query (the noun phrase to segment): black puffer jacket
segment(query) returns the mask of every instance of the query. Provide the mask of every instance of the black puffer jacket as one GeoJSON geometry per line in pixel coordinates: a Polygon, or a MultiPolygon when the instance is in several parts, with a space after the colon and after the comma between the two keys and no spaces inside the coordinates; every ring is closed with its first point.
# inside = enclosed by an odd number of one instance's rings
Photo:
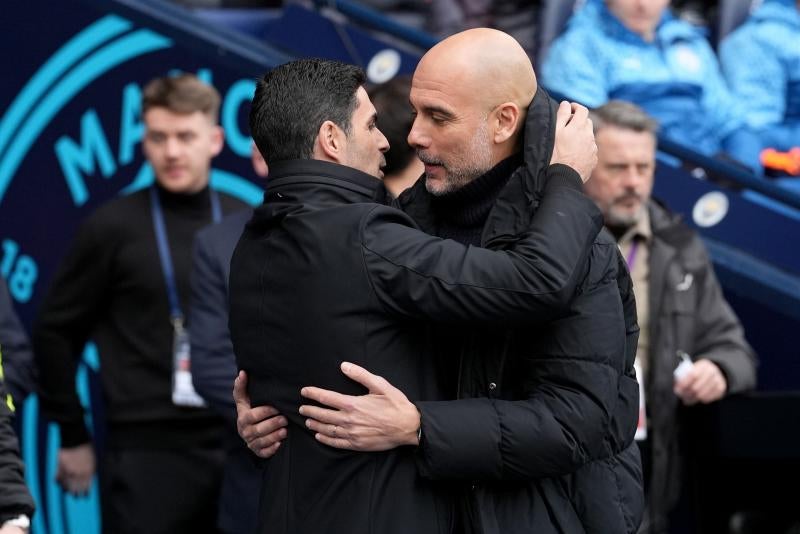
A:
{"type": "MultiPolygon", "coordinates": [[[[422,418],[423,440],[418,452],[418,470],[431,479],[460,479],[468,481],[464,524],[476,532],[505,534],[524,533],[635,533],[642,516],[643,500],[640,458],[633,437],[637,423],[638,389],[633,367],[638,330],[631,281],[613,238],[604,231],[594,242],[582,281],[572,300],[566,316],[544,326],[514,329],[486,328],[461,337],[454,359],[458,367],[457,401],[417,402],[422,418]]],[[[531,175],[542,177],[553,149],[556,104],[540,90],[529,111],[526,128],[525,166],[531,175]]],[[[510,180],[485,224],[482,243],[515,234],[513,223],[526,203],[538,203],[542,181],[510,180]]],[[[420,218],[423,228],[436,234],[436,213],[427,219],[423,210],[405,207],[420,218]]],[[[423,197],[419,190],[405,198],[423,197]]]]}

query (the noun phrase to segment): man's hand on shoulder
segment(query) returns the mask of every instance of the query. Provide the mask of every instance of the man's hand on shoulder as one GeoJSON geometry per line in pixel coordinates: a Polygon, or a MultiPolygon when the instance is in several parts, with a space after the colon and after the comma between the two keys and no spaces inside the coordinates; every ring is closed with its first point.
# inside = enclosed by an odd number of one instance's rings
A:
{"type": "Polygon", "coordinates": [[[234,383],[233,395],[237,412],[237,431],[250,450],[261,458],[270,458],[277,452],[281,444],[282,440],[286,438],[288,421],[275,408],[268,406],[251,407],[250,400],[247,390],[247,374],[241,370],[234,383]]]}
{"type": "Polygon", "coordinates": [[[300,414],[307,417],[307,426],[316,433],[315,438],[324,444],[337,448],[361,451],[378,451],[389,450],[402,445],[418,445],[420,415],[414,404],[409,401],[405,395],[386,380],[355,364],[344,362],[341,366],[342,372],[349,378],[365,386],[370,393],[360,396],[351,396],[315,387],[306,387],[301,390],[301,395],[329,408],[306,405],[300,406],[300,414]]]}
{"type": "Polygon", "coordinates": [[[579,174],[584,183],[588,180],[597,163],[597,148],[594,136],[592,122],[588,116],[588,109],[579,104],[562,101],[557,112],[555,138],[553,153],[550,164],[555,164],[559,163],[569,166],[579,174]]]}

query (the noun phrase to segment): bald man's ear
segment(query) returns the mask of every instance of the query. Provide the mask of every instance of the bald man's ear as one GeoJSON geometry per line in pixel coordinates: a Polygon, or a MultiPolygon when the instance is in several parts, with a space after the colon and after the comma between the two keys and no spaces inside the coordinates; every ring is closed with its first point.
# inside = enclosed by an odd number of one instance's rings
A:
{"type": "Polygon", "coordinates": [[[506,102],[495,108],[490,118],[494,127],[494,135],[493,139],[496,145],[504,143],[513,137],[519,131],[522,114],[518,105],[512,102],[506,102]]]}
{"type": "Polygon", "coordinates": [[[314,151],[314,158],[339,163],[343,163],[345,157],[346,137],[344,131],[331,121],[327,119],[320,127],[316,141],[314,151]]]}

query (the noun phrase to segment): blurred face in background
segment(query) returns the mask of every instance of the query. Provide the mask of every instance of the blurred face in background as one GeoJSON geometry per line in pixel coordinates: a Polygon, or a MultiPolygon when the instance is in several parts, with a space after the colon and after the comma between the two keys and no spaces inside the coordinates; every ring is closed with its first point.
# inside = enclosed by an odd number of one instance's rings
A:
{"type": "Polygon", "coordinates": [[[645,40],[649,42],[654,39],[654,33],[664,11],[670,4],[669,0],[606,0],[606,4],[613,15],[617,17],[627,28],[641,36],[645,40]]]}
{"type": "Polygon", "coordinates": [[[222,129],[214,123],[211,117],[199,111],[189,114],[179,114],[162,107],[154,107],[144,113],[145,132],[143,143],[144,154],[154,169],[157,182],[166,190],[175,193],[194,193],[204,188],[208,183],[211,159],[223,149],[223,136],[222,129]]]}
{"type": "Polygon", "coordinates": [[[643,214],[652,191],[655,166],[656,138],[649,132],[638,132],[613,126],[607,126],[598,130],[595,137],[598,150],[598,162],[590,179],[584,185],[584,190],[596,203],[604,215],[606,225],[613,228],[625,228],[635,225],[643,214]]]}

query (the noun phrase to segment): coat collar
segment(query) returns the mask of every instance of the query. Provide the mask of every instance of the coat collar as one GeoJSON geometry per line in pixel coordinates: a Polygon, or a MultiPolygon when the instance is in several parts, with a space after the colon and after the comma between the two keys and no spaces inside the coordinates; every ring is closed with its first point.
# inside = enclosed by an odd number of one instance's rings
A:
{"type": "Polygon", "coordinates": [[[265,199],[278,190],[290,186],[296,186],[302,184],[325,186],[344,189],[363,197],[360,201],[367,201],[374,200],[381,184],[379,179],[353,168],[326,161],[310,159],[299,159],[276,162],[270,165],[270,177],[267,184],[265,195],[265,199]]]}

